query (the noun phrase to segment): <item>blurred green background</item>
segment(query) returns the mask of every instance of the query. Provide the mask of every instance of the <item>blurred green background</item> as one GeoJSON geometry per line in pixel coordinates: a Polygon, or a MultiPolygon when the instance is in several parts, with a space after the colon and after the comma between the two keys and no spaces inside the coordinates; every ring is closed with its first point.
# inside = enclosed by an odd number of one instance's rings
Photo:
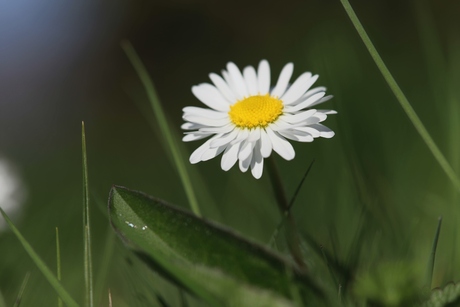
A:
{"type": "MultiPolygon", "coordinates": [[[[184,207],[188,206],[178,175],[163,145],[142,85],[119,45],[120,40],[129,39],[140,55],[151,75],[175,133],[179,136],[183,106],[200,104],[190,91],[192,85],[208,81],[209,72],[220,73],[228,61],[233,61],[241,68],[266,59],[270,62],[273,81],[287,62],[295,63],[294,78],[307,70],[320,75],[317,85],[325,86],[335,98],[321,107],[339,111],[324,123],[337,133],[331,140],[319,139],[310,144],[293,143],[297,156],[291,163],[277,158],[289,196],[293,192],[311,161],[315,162],[293,210],[302,233],[310,234],[345,263],[358,262],[356,275],[381,262],[405,260],[426,267],[438,218],[444,216],[434,274],[433,287],[460,279],[459,195],[428,150],[387,86],[338,1],[192,1],[29,1],[0,1],[0,157],[13,167],[21,183],[20,211],[15,220],[20,230],[50,267],[55,267],[55,226],[60,230],[63,284],[78,301],[83,302],[82,182],[80,121],[86,124],[92,215],[93,250],[98,302],[106,307],[108,287],[117,302],[133,306],[159,305],[152,293],[160,293],[173,307],[177,301],[177,289],[132,261],[117,238],[113,250],[105,248],[113,238],[107,219],[106,202],[111,184],[123,185],[164,199],[184,207]]],[[[458,174],[460,170],[460,36],[459,3],[455,1],[414,0],[410,1],[359,1],[352,3],[365,28],[391,71],[429,131],[458,174]]],[[[220,170],[220,159],[190,166],[203,215],[224,224],[261,243],[266,244],[280,219],[266,174],[258,181],[234,168],[227,173],[220,170]]],[[[12,234],[4,229],[0,234],[0,290],[8,305],[12,304],[27,272],[32,274],[23,299],[23,306],[48,306],[56,304],[56,296],[12,234]]],[[[199,141],[182,145],[187,158],[198,145],[199,141]]],[[[322,265],[311,262],[313,269],[322,265]]]]}

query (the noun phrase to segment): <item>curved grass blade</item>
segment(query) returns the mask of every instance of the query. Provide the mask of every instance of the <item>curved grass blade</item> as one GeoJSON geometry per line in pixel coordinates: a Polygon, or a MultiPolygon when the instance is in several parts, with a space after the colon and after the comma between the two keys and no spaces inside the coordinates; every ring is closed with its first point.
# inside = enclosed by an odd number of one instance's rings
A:
{"type": "Polygon", "coordinates": [[[87,163],[86,143],[85,128],[84,122],[82,122],[82,162],[83,184],[83,230],[84,252],[84,259],[85,293],[86,306],[93,307],[94,303],[93,278],[91,243],[90,223],[89,200],[88,168],[87,163]]]}
{"type": "Polygon", "coordinates": [[[231,231],[204,220],[160,200],[148,196],[142,193],[115,186],[110,192],[109,207],[109,214],[115,230],[134,250],[143,261],[167,277],[212,305],[225,306],[231,303],[240,306],[262,306],[266,304],[277,306],[274,302],[287,306],[291,305],[291,293],[293,280],[305,296],[312,300],[324,298],[324,293],[309,276],[299,270],[280,256],[259,245],[249,241],[231,231]],[[242,299],[251,301],[253,305],[246,303],[240,303],[242,299]],[[292,277],[286,273],[287,268],[292,273],[292,277]]]}
{"type": "Polygon", "coordinates": [[[436,253],[438,241],[439,239],[442,222],[442,218],[441,215],[438,219],[438,224],[436,230],[435,236],[433,240],[432,249],[430,255],[427,272],[427,279],[428,285],[431,289],[432,283],[432,278],[434,270],[435,261],[436,257],[436,253]]]}
{"type": "Polygon", "coordinates": [[[0,208],[0,212],[5,220],[24,248],[38,268],[42,273],[63,301],[68,307],[77,307],[79,306],[72,298],[64,288],[59,281],[34,250],[30,244],[26,240],[19,231],[14,225],[2,208],[0,208]]]}
{"type": "Polygon", "coordinates": [[[340,0],[345,10],[374,61],[401,106],[419,134],[433,155],[456,189],[459,194],[460,192],[460,180],[454,170],[436,144],[418,116],[401,89],[386,66],[363,27],[348,0],[340,0]]]}
{"type": "Polygon", "coordinates": [[[168,147],[172,155],[188,199],[192,210],[197,216],[201,216],[201,214],[198,203],[190,178],[189,174],[184,163],[184,159],[172,134],[160,101],[156,92],[154,84],[135,50],[129,41],[122,41],[121,46],[136,71],[144,86],[149,100],[153,109],[156,120],[168,147]]]}
{"type": "MultiPolygon", "coordinates": [[[[57,274],[57,278],[60,282],[61,280],[61,264],[60,245],[59,234],[58,227],[56,227],[56,258],[57,274]]],[[[63,303],[61,298],[59,296],[58,298],[58,307],[63,307],[63,303]]]]}

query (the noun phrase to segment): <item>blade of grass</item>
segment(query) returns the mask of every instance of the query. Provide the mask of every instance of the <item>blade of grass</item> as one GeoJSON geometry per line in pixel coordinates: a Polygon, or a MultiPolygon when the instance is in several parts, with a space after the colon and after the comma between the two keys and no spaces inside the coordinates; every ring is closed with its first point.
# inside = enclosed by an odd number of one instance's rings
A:
{"type": "Polygon", "coordinates": [[[84,259],[84,264],[85,286],[85,305],[92,307],[94,306],[93,293],[92,256],[91,249],[90,216],[89,209],[89,195],[88,172],[87,160],[85,126],[83,121],[82,123],[82,150],[83,192],[83,223],[84,259]]]}
{"type": "Polygon", "coordinates": [[[401,89],[386,66],[363,27],[348,0],[340,0],[345,10],[358,33],[378,68],[395,96],[417,131],[431,152],[458,192],[460,193],[460,180],[447,160],[437,146],[427,130],[411,105],[401,89]]]}
{"type": "MultiPolygon", "coordinates": [[[[58,227],[56,227],[56,255],[57,273],[57,278],[60,282],[61,280],[61,265],[60,248],[60,244],[58,227]]],[[[61,298],[59,296],[58,298],[58,307],[63,307],[63,303],[61,298]]]]}
{"type": "Polygon", "coordinates": [[[30,244],[26,240],[12,222],[5,212],[0,207],[0,212],[7,223],[24,248],[38,268],[61,298],[65,304],[69,307],[78,307],[79,305],[75,302],[52,272],[34,250],[30,244]]]}
{"type": "Polygon", "coordinates": [[[5,301],[4,297],[1,291],[0,292],[0,307],[7,307],[7,305],[5,301]]]}
{"type": "Polygon", "coordinates": [[[427,281],[430,288],[431,289],[432,284],[432,280],[434,269],[435,261],[437,246],[439,238],[442,223],[442,219],[441,215],[438,219],[438,224],[436,229],[435,238],[434,236],[432,247],[428,264],[427,273],[427,281]]]}
{"type": "MultiPolygon", "coordinates": [[[[103,289],[106,282],[109,270],[109,266],[111,261],[114,250],[115,244],[115,240],[116,236],[111,226],[109,224],[105,240],[105,244],[104,248],[103,253],[97,274],[97,279],[95,287],[96,291],[94,292],[97,294],[101,294],[104,292],[103,289]]],[[[102,296],[96,301],[100,301],[99,302],[98,306],[102,306],[102,296]]]]}
{"type": "Polygon", "coordinates": [[[121,42],[121,46],[137,73],[145,89],[153,110],[160,129],[170,150],[175,162],[181,181],[190,204],[191,208],[195,215],[201,216],[196,196],[187,170],[184,163],[184,159],[172,134],[164,112],[152,80],[135,50],[129,41],[125,40],[121,42]]]}
{"type": "Polygon", "coordinates": [[[30,272],[27,272],[25,277],[22,283],[16,299],[14,304],[13,307],[19,307],[21,303],[23,295],[24,295],[25,289],[29,280],[30,276],[30,272]]]}

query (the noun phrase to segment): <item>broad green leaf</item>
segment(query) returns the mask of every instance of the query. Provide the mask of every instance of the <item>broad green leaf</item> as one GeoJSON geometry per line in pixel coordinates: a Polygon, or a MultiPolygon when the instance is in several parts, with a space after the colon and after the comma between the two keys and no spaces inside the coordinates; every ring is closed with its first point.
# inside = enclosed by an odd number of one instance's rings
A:
{"type": "Polygon", "coordinates": [[[431,307],[458,306],[460,303],[460,283],[450,283],[443,288],[437,288],[432,291],[430,298],[422,307],[431,307]]]}
{"type": "Polygon", "coordinates": [[[217,306],[291,306],[292,287],[297,287],[306,302],[316,301],[324,296],[319,287],[305,274],[298,270],[283,258],[260,245],[254,243],[229,230],[200,218],[155,198],[121,187],[113,187],[110,194],[109,205],[109,213],[112,224],[120,236],[131,245],[137,254],[146,262],[161,273],[211,304],[217,306]]]}

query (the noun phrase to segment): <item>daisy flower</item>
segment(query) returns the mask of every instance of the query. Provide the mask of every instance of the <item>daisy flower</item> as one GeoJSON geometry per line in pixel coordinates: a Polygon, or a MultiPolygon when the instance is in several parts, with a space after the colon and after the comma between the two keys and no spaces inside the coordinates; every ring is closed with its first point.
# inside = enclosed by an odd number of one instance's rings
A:
{"type": "Polygon", "coordinates": [[[269,157],[273,150],[286,160],[292,160],[295,156],[295,152],[288,139],[300,142],[311,142],[318,137],[330,138],[334,136],[334,132],[320,123],[326,120],[328,114],[337,114],[332,110],[319,110],[310,108],[333,98],[325,95],[326,87],[317,87],[310,89],[317,79],[319,75],[313,75],[309,72],[302,73],[291,85],[289,82],[293,72],[293,64],[289,63],[284,66],[274,87],[270,87],[270,68],[267,60],[261,60],[257,70],[251,66],[245,67],[242,73],[232,61],[227,64],[227,70],[222,70],[222,77],[212,72],[209,76],[213,84],[203,83],[192,87],[193,94],[209,108],[203,108],[190,106],[183,109],[183,119],[187,122],[182,125],[182,129],[187,130],[183,139],[185,142],[198,140],[210,137],[207,141],[195,150],[189,158],[192,164],[211,159],[222,153],[221,168],[226,172],[238,162],[241,171],[246,172],[250,167],[253,176],[258,179],[262,176],[264,158],[269,157]]]}

